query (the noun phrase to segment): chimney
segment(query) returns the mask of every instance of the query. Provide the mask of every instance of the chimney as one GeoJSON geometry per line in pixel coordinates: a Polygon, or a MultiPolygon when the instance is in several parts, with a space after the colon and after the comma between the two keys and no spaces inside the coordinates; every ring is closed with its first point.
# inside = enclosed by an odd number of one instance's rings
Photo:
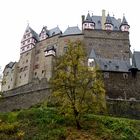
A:
{"type": "Polygon", "coordinates": [[[105,11],[103,8],[102,13],[102,17],[101,18],[102,22],[101,20],[102,26],[102,30],[105,30],[105,25],[104,25],[106,20],[105,11]]]}
{"type": "Polygon", "coordinates": [[[82,31],[83,29],[83,23],[85,19],[85,15],[82,15],[82,31]]]}

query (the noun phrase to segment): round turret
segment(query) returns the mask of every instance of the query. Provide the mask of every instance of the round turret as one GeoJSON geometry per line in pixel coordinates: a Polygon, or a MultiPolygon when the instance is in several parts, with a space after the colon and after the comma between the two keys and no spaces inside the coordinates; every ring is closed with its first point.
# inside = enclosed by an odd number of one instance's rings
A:
{"type": "Polygon", "coordinates": [[[120,26],[120,30],[123,31],[129,32],[129,30],[130,26],[129,26],[127,21],[124,15],[123,18],[122,22],[120,26]]]}
{"type": "Polygon", "coordinates": [[[110,15],[109,17],[109,13],[106,18],[105,26],[105,30],[107,30],[112,31],[113,29],[113,25],[110,15]]]}
{"type": "Polygon", "coordinates": [[[95,22],[93,22],[93,21],[89,13],[88,12],[86,19],[87,20],[84,20],[82,24],[83,28],[83,30],[86,29],[95,29],[95,22]]]}

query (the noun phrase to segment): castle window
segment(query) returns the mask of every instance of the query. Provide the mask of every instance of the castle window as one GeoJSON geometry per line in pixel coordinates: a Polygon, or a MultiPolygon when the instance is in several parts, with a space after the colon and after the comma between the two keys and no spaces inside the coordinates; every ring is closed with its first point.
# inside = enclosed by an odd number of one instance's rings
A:
{"type": "Polygon", "coordinates": [[[104,65],[104,69],[107,69],[107,65],[104,65]]]}
{"type": "Polygon", "coordinates": [[[64,53],[66,53],[68,49],[68,47],[66,45],[64,48],[64,53]]]}
{"type": "Polygon", "coordinates": [[[116,70],[120,69],[119,68],[119,66],[115,66],[116,70]]]}
{"type": "Polygon", "coordinates": [[[42,75],[45,71],[46,70],[42,70],[42,75]]]}
{"type": "Polygon", "coordinates": [[[26,36],[30,37],[30,33],[26,36]]]}
{"type": "Polygon", "coordinates": [[[24,35],[23,38],[26,39],[26,35],[24,35]]]}
{"type": "Polygon", "coordinates": [[[109,78],[109,73],[107,72],[104,73],[104,77],[105,79],[109,78]]]}
{"type": "Polygon", "coordinates": [[[128,79],[128,74],[127,73],[123,73],[123,77],[124,79],[128,79]]]}
{"type": "Polygon", "coordinates": [[[24,77],[26,77],[26,74],[24,74],[24,77]]]}
{"type": "Polygon", "coordinates": [[[25,72],[28,68],[28,66],[25,66],[24,69],[25,72]]]}
{"type": "Polygon", "coordinates": [[[10,85],[9,84],[8,89],[10,89],[10,85]]]}
{"type": "Polygon", "coordinates": [[[55,35],[55,32],[53,32],[52,35],[55,35]]]}
{"type": "Polygon", "coordinates": [[[20,72],[24,71],[23,70],[23,68],[20,68],[20,72]]]}
{"type": "Polygon", "coordinates": [[[39,67],[39,65],[37,63],[34,67],[34,69],[38,69],[39,67]]]}
{"type": "Polygon", "coordinates": [[[90,67],[94,67],[95,65],[94,61],[91,61],[89,64],[90,67]]]}
{"type": "Polygon", "coordinates": [[[11,80],[12,82],[12,77],[11,80]]]}
{"type": "Polygon", "coordinates": [[[27,42],[29,43],[30,42],[30,38],[27,42]]]}
{"type": "Polygon", "coordinates": [[[23,42],[23,45],[25,45],[25,42],[23,42]]]}
{"type": "Polygon", "coordinates": [[[35,54],[39,54],[40,52],[40,50],[36,50],[35,54]]]}
{"type": "Polygon", "coordinates": [[[20,78],[21,80],[21,75],[20,78]]]}
{"type": "Polygon", "coordinates": [[[22,51],[24,51],[24,48],[22,48],[22,51]]]}
{"type": "Polygon", "coordinates": [[[26,57],[28,54],[30,53],[26,53],[26,57]]]}
{"type": "Polygon", "coordinates": [[[26,63],[28,63],[28,59],[27,58],[26,63]]]}
{"type": "Polygon", "coordinates": [[[34,74],[36,77],[37,73],[37,72],[35,72],[34,74]]]}

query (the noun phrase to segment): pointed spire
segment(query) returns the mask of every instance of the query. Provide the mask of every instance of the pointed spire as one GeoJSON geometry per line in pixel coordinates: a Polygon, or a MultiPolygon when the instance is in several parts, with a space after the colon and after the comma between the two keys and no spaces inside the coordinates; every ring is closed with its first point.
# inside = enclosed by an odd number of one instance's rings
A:
{"type": "Polygon", "coordinates": [[[123,19],[121,24],[124,25],[128,25],[128,23],[124,15],[123,14],[123,19]]]}
{"type": "Polygon", "coordinates": [[[107,15],[105,24],[112,24],[113,25],[111,18],[108,12],[108,15],[107,15]]]}
{"type": "Polygon", "coordinates": [[[95,58],[96,57],[94,49],[92,47],[92,49],[89,55],[89,59],[95,58]]]}
{"type": "Polygon", "coordinates": [[[129,31],[130,26],[129,25],[126,19],[124,13],[123,15],[123,19],[120,26],[120,30],[123,31],[129,31]]]}
{"type": "Polygon", "coordinates": [[[86,21],[92,22],[92,19],[89,13],[89,11],[86,18],[86,21]]]}

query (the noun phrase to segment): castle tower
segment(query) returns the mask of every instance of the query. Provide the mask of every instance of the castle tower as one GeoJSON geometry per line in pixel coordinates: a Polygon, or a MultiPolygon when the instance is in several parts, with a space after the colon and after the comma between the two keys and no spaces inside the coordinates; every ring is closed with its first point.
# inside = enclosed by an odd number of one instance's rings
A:
{"type": "Polygon", "coordinates": [[[112,31],[113,29],[113,25],[110,15],[108,14],[106,18],[105,26],[105,30],[109,30],[112,31]]]}
{"type": "Polygon", "coordinates": [[[46,61],[45,66],[46,64],[45,68],[46,67],[45,77],[47,78],[48,82],[52,76],[53,62],[54,58],[56,55],[56,51],[54,47],[55,46],[51,46],[47,47],[48,48],[44,51],[45,53],[46,61]]]}
{"type": "Polygon", "coordinates": [[[26,29],[22,39],[21,42],[20,54],[20,58],[18,66],[18,72],[17,85],[15,86],[20,86],[28,83],[31,82],[32,78],[33,64],[34,64],[35,48],[36,44],[39,40],[38,38],[38,34],[28,25],[26,29]]]}
{"type": "Polygon", "coordinates": [[[87,19],[83,21],[82,26],[83,30],[86,29],[93,29],[91,30],[95,29],[95,23],[96,22],[92,21],[92,19],[89,13],[88,13],[86,18],[87,19]]]}
{"type": "Polygon", "coordinates": [[[129,30],[130,26],[129,26],[127,21],[124,15],[123,18],[122,22],[120,26],[120,30],[123,31],[129,32],[129,30]]]}

